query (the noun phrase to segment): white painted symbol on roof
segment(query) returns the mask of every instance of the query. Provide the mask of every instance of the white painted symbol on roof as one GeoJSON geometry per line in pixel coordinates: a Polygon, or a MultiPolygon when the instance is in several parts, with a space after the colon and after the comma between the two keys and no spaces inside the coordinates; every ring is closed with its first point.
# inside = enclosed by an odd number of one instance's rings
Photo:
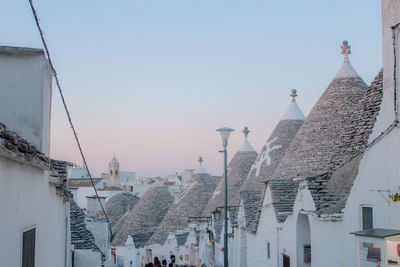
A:
{"type": "Polygon", "coordinates": [[[267,166],[270,166],[271,164],[271,159],[272,161],[270,154],[273,151],[282,148],[282,145],[275,145],[271,147],[271,146],[278,138],[279,137],[274,137],[272,140],[266,143],[263,149],[263,152],[259,155],[255,164],[254,164],[252,169],[256,169],[256,176],[259,176],[260,170],[263,163],[264,162],[266,161],[267,166]]]}

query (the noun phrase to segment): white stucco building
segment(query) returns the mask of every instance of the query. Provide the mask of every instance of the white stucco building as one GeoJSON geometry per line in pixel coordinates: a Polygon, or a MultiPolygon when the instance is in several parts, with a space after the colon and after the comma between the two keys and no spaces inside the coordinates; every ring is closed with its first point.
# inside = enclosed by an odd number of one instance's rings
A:
{"type": "Polygon", "coordinates": [[[52,75],[43,51],[39,49],[0,46],[0,209],[2,213],[0,232],[0,257],[2,266],[71,266],[70,258],[69,204],[67,201],[65,188],[62,179],[53,168],[49,159],[50,141],[50,120],[52,75]]]}

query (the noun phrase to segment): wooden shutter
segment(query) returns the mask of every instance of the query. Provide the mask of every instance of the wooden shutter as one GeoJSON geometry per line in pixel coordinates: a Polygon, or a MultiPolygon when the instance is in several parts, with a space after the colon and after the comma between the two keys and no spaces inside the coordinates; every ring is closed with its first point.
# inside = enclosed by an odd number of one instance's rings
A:
{"type": "Polygon", "coordinates": [[[22,258],[22,267],[34,267],[35,265],[35,228],[33,228],[23,233],[23,237],[22,258]]]}

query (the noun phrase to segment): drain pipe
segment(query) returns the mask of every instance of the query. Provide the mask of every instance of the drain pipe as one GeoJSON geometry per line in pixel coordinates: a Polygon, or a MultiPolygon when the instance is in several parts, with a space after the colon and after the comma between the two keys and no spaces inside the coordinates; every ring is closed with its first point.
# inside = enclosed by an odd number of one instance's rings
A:
{"type": "Polygon", "coordinates": [[[398,28],[400,27],[400,23],[399,23],[394,26],[392,26],[392,36],[393,44],[394,64],[393,74],[394,90],[394,105],[395,121],[398,122],[399,120],[398,107],[399,109],[398,102],[397,83],[397,42],[398,28]]]}

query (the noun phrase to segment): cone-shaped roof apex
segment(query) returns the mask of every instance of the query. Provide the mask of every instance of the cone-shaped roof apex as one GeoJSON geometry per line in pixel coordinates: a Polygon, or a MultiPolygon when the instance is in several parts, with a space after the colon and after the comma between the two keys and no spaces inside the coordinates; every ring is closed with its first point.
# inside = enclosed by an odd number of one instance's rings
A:
{"type": "Polygon", "coordinates": [[[343,142],[340,138],[346,128],[352,126],[349,119],[355,111],[356,105],[366,92],[367,86],[350,65],[348,57],[351,52],[347,41],[343,41],[342,50],[344,57],[344,62],[342,67],[338,74],[331,82],[312,109],[288,148],[274,173],[274,178],[279,178],[290,179],[298,177],[311,177],[323,173],[337,165],[343,157],[340,152],[340,148],[343,142]]]}
{"type": "Polygon", "coordinates": [[[207,170],[203,167],[202,162],[204,161],[202,156],[200,156],[198,160],[199,164],[199,166],[195,173],[200,174],[208,174],[207,170]]]}
{"type": "Polygon", "coordinates": [[[285,114],[282,116],[281,121],[284,120],[304,120],[306,119],[303,113],[297,104],[296,100],[295,99],[297,95],[297,90],[292,88],[290,96],[292,97],[292,98],[291,102],[285,114]]]}
{"type": "Polygon", "coordinates": [[[245,137],[245,139],[242,145],[239,149],[238,151],[243,151],[241,152],[250,151],[255,151],[254,149],[248,141],[248,138],[247,137],[250,131],[249,131],[247,126],[245,126],[243,131],[242,131],[245,137]]]}
{"type": "Polygon", "coordinates": [[[342,66],[339,70],[334,79],[339,78],[358,77],[359,77],[359,75],[356,71],[351,64],[349,60],[349,56],[351,53],[350,46],[348,45],[348,41],[344,40],[341,47],[342,51],[343,52],[340,53],[344,55],[344,61],[342,66]]]}

